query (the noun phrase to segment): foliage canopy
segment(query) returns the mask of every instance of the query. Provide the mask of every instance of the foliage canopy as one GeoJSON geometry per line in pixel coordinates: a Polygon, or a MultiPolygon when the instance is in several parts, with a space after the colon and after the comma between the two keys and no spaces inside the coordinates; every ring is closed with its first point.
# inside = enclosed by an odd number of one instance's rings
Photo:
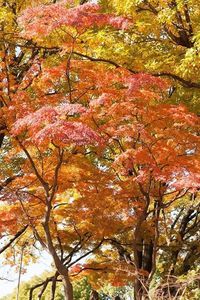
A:
{"type": "Polygon", "coordinates": [[[96,3],[88,1],[34,1],[7,0],[0,2],[0,115],[0,160],[1,172],[0,201],[0,235],[6,242],[0,253],[4,252],[8,263],[14,266],[22,255],[24,268],[37,258],[35,248],[48,250],[53,260],[56,272],[29,291],[29,300],[33,299],[35,291],[40,293],[40,300],[51,284],[51,300],[56,299],[56,289],[62,281],[65,300],[76,299],[76,291],[71,285],[86,276],[92,288],[90,299],[97,299],[99,291],[108,286],[133,287],[135,300],[177,297],[195,297],[199,278],[197,266],[199,262],[199,188],[200,178],[198,101],[200,86],[198,81],[199,67],[199,8],[195,1],[189,0],[100,1],[96,3]],[[187,283],[188,276],[194,280],[187,283]]]}

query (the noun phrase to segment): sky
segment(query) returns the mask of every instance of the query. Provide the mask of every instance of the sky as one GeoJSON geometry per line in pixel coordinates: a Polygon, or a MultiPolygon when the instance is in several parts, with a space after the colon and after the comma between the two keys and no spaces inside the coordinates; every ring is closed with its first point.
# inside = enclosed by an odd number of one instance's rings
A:
{"type": "MultiPolygon", "coordinates": [[[[4,260],[0,258],[0,297],[10,294],[17,287],[18,283],[18,273],[16,273],[16,269],[9,266],[5,266],[4,264],[4,260]]],[[[43,251],[40,256],[40,258],[38,262],[34,264],[32,264],[27,268],[27,272],[21,276],[21,282],[24,281],[28,281],[33,276],[42,274],[44,271],[52,269],[51,268],[52,260],[50,255],[47,252],[43,251]]]]}

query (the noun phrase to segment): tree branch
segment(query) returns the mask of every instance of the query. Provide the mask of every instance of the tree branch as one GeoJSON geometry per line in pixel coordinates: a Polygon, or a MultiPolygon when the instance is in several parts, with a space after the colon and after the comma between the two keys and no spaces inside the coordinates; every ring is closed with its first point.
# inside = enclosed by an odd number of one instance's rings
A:
{"type": "Polygon", "coordinates": [[[3,247],[0,249],[0,254],[1,254],[8,248],[9,248],[12,243],[25,232],[28,227],[28,225],[26,225],[26,226],[16,233],[14,237],[10,239],[8,243],[3,247]]]}

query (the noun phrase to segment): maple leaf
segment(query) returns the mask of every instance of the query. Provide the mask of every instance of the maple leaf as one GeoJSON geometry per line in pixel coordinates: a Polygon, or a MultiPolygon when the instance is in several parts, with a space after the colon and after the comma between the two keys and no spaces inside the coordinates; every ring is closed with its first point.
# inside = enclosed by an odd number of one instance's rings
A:
{"type": "Polygon", "coordinates": [[[61,120],[51,124],[50,124],[46,126],[36,134],[33,140],[38,145],[50,143],[52,140],[55,144],[62,145],[68,145],[72,144],[81,145],[88,145],[101,143],[101,139],[99,135],[93,130],[86,125],[80,122],[69,122],[62,120],[61,120]]]}
{"type": "Polygon", "coordinates": [[[129,25],[129,19],[119,16],[115,16],[110,14],[100,13],[101,8],[98,4],[90,3],[86,3],[72,8],[66,9],[66,5],[65,1],[60,1],[62,2],[49,5],[41,5],[37,7],[33,8],[29,8],[23,12],[22,16],[18,20],[20,26],[24,28],[22,33],[24,37],[30,38],[37,37],[37,35],[43,36],[49,35],[53,30],[61,28],[61,26],[68,26],[76,28],[80,32],[89,28],[97,26],[100,27],[109,25],[117,29],[126,29],[129,25]]]}
{"type": "Polygon", "coordinates": [[[84,113],[86,110],[82,105],[78,104],[63,103],[59,105],[54,107],[50,106],[44,106],[35,112],[29,114],[23,118],[17,120],[13,126],[11,131],[14,136],[18,135],[27,130],[31,133],[36,133],[39,129],[44,127],[49,124],[54,123],[66,116],[72,116],[78,114],[84,113]]]}

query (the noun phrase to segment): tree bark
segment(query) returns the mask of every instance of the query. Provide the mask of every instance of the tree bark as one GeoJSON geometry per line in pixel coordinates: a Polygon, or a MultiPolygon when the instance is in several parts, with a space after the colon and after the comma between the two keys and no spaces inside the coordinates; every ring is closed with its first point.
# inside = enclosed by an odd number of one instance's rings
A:
{"type": "Polygon", "coordinates": [[[137,278],[136,277],[134,284],[134,300],[142,300],[143,294],[143,290],[142,285],[139,279],[137,278]]]}
{"type": "MultiPolygon", "coordinates": [[[[146,218],[146,210],[148,209],[145,209],[143,213],[140,217],[136,226],[134,233],[134,245],[133,243],[134,251],[134,262],[136,267],[136,271],[138,271],[142,268],[143,262],[143,239],[141,235],[140,229],[142,225],[142,224],[146,218]]],[[[134,281],[134,300],[141,300],[143,295],[143,287],[141,281],[139,277],[140,275],[138,274],[134,281]]]]}
{"type": "Polygon", "coordinates": [[[97,291],[93,290],[92,289],[89,300],[99,300],[99,295],[97,291]]]}
{"type": "Polygon", "coordinates": [[[61,277],[63,284],[64,290],[64,294],[65,300],[73,300],[73,288],[69,278],[68,271],[69,270],[65,269],[64,272],[58,270],[61,275],[61,277]],[[62,273],[64,274],[61,274],[62,273]]]}
{"type": "Polygon", "coordinates": [[[150,199],[143,189],[143,187],[140,187],[142,193],[145,197],[145,207],[143,211],[139,217],[134,232],[133,244],[134,258],[134,263],[136,268],[136,272],[138,273],[134,281],[134,300],[136,300],[149,299],[147,298],[149,283],[149,279],[154,266],[153,258],[155,254],[154,251],[156,251],[156,247],[154,247],[154,242],[156,242],[156,236],[155,236],[153,241],[149,242],[148,242],[143,239],[143,235],[141,231],[141,228],[145,220],[147,220],[148,215],[147,213],[150,202],[150,199]],[[141,269],[150,275],[143,275],[139,273],[141,269]]]}
{"type": "Polygon", "coordinates": [[[64,290],[64,294],[65,300],[73,300],[73,288],[69,278],[68,270],[59,257],[54,247],[52,239],[50,232],[48,221],[49,221],[50,213],[50,208],[47,213],[46,220],[46,221],[43,225],[44,230],[46,235],[48,249],[50,253],[52,256],[56,269],[61,276],[61,277],[63,284],[64,290]]]}

